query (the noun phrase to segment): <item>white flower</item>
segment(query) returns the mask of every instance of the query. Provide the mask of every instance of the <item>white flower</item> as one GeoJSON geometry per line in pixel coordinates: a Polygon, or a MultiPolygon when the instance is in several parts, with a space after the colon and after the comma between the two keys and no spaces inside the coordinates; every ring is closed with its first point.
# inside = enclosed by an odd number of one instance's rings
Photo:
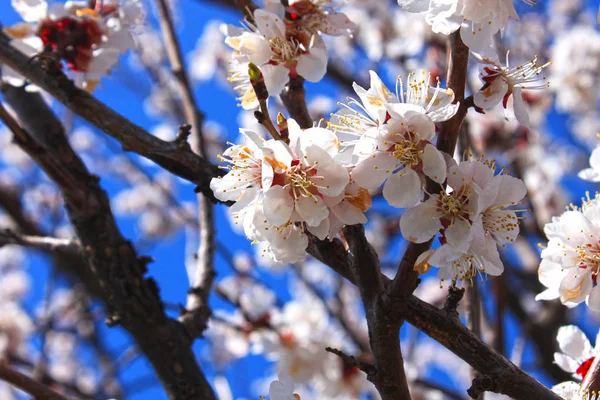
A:
{"type": "Polygon", "coordinates": [[[512,0],[398,0],[398,4],[405,10],[411,12],[426,12],[426,20],[434,32],[449,35],[460,28],[461,37],[465,44],[473,50],[480,52],[489,52],[492,44],[493,37],[498,31],[503,32],[507,25],[509,19],[519,20],[512,0]]]}
{"type": "Polygon", "coordinates": [[[479,213],[479,188],[471,178],[470,171],[463,162],[459,165],[451,167],[448,172],[447,183],[451,190],[431,196],[427,200],[404,212],[400,220],[400,226],[402,234],[407,240],[417,243],[424,243],[434,237],[440,230],[444,229],[443,237],[445,243],[452,245],[458,252],[465,252],[469,247],[472,240],[472,232],[471,227],[479,213]]]}
{"type": "Polygon", "coordinates": [[[262,9],[257,9],[254,14],[255,25],[248,24],[248,29],[240,34],[232,33],[236,36],[228,36],[224,42],[235,50],[233,59],[242,64],[252,62],[260,68],[270,95],[275,96],[281,93],[290,76],[299,75],[312,82],[317,82],[321,80],[326,72],[328,54],[322,39],[319,35],[313,35],[308,42],[303,43],[300,39],[288,35],[282,13],[278,15],[262,9]]]}
{"type": "Polygon", "coordinates": [[[300,400],[300,396],[294,392],[294,385],[291,377],[284,372],[280,372],[278,375],[278,379],[270,383],[269,390],[269,394],[270,400],[300,400]]]}
{"type": "Polygon", "coordinates": [[[378,129],[390,120],[391,115],[404,114],[408,111],[425,114],[432,122],[440,122],[450,119],[458,111],[458,104],[452,104],[455,95],[451,89],[442,89],[438,79],[436,87],[430,87],[431,76],[423,70],[418,78],[414,72],[408,75],[406,91],[402,79],[398,76],[395,95],[387,88],[375,71],[370,71],[370,88],[366,90],[354,82],[353,87],[361,102],[350,98],[348,104],[338,103],[344,107],[333,115],[329,126],[335,129],[340,141],[341,153],[345,155],[342,160],[348,163],[357,162],[351,157],[354,155],[361,159],[370,154],[375,148],[375,141],[378,136],[378,129]]]}
{"type": "Polygon", "coordinates": [[[234,214],[241,213],[260,198],[260,185],[273,179],[273,169],[265,157],[272,155],[272,151],[264,146],[265,141],[253,131],[239,129],[245,144],[231,146],[218,158],[232,165],[221,167],[230,170],[225,176],[211,179],[210,187],[216,198],[222,201],[236,201],[229,211],[234,214]]]}
{"type": "MultiPolygon", "coordinates": [[[[48,5],[45,0],[12,0],[12,5],[27,23],[19,23],[3,30],[12,39],[11,44],[28,56],[50,49],[66,62],[73,72],[85,74],[83,85],[87,90],[92,91],[98,83],[101,76],[106,75],[118,60],[119,54],[123,53],[134,46],[131,28],[140,22],[142,12],[140,3],[135,0],[130,0],[122,5],[111,2],[97,2],[95,8],[89,8],[87,3],[75,2],[48,5]]],[[[6,67],[2,78],[11,85],[23,85],[26,81],[16,72],[6,67]]]]}
{"type": "Polygon", "coordinates": [[[590,309],[596,312],[600,311],[600,289],[595,283],[600,267],[600,198],[597,194],[592,200],[588,196],[580,209],[573,205],[571,210],[564,212],[561,216],[553,218],[551,223],[546,224],[544,231],[549,240],[547,247],[541,252],[542,260],[538,273],[540,281],[548,289],[536,296],[536,300],[549,300],[560,298],[561,302],[568,307],[573,307],[585,301],[590,309]]]}
{"type": "Polygon", "coordinates": [[[484,58],[478,54],[474,54],[476,60],[484,64],[481,75],[481,79],[485,82],[484,86],[474,94],[474,101],[475,105],[485,110],[489,109],[501,102],[506,110],[509,97],[513,97],[513,104],[515,116],[519,123],[526,127],[529,127],[529,120],[523,96],[523,89],[543,89],[550,86],[545,77],[539,77],[542,70],[551,63],[547,63],[541,66],[537,65],[537,55],[532,61],[510,68],[507,53],[506,62],[506,67],[502,66],[500,63],[489,58],[484,58]]]}
{"type": "Polygon", "coordinates": [[[600,350],[600,340],[596,339],[596,346],[593,348],[584,333],[575,325],[562,326],[558,331],[557,338],[561,352],[554,352],[554,361],[560,368],[567,372],[572,373],[574,377],[580,380],[584,379],[596,356],[600,350]]]}
{"type": "Polygon", "coordinates": [[[290,19],[289,24],[297,31],[305,31],[310,35],[321,33],[332,36],[350,36],[357,27],[344,13],[336,12],[333,7],[333,1],[329,0],[291,0],[289,4],[290,19]]]}
{"type": "Polygon", "coordinates": [[[400,220],[401,231],[410,241],[425,242],[437,233],[436,228],[442,233],[440,248],[425,252],[416,260],[415,267],[422,273],[428,270],[431,264],[440,267],[439,275],[441,279],[462,280],[472,280],[477,274],[500,275],[504,269],[496,245],[504,245],[508,242],[514,242],[519,232],[517,212],[523,210],[512,210],[508,208],[515,205],[526,195],[526,187],[521,180],[505,175],[504,169],[499,175],[493,175],[496,169],[494,161],[477,160],[464,161],[457,165],[452,161],[448,176],[448,185],[452,188],[460,188],[458,192],[442,193],[434,196],[412,209],[407,210],[400,220]],[[426,227],[422,233],[418,232],[424,223],[426,227]],[[413,241],[409,235],[419,235],[413,241]]]}
{"type": "Polygon", "coordinates": [[[229,209],[236,223],[243,221],[244,232],[251,241],[268,243],[262,250],[274,260],[281,263],[293,263],[303,259],[308,240],[304,232],[305,228],[319,238],[334,237],[343,224],[366,223],[365,211],[371,206],[371,198],[367,191],[354,183],[350,185],[349,170],[337,161],[338,142],[334,133],[327,129],[315,127],[303,131],[291,118],[288,122],[289,145],[282,141],[270,140],[266,141],[251,131],[241,130],[247,144],[233,146],[226,151],[222,159],[230,163],[228,174],[221,178],[214,178],[211,182],[211,189],[219,200],[237,202],[229,209]]]}
{"type": "Polygon", "coordinates": [[[581,390],[580,384],[571,381],[567,381],[556,385],[552,387],[552,391],[560,396],[565,400],[598,400],[599,396],[595,393],[586,393],[581,390]]]}
{"type": "Polygon", "coordinates": [[[594,149],[591,154],[589,160],[590,168],[584,169],[579,172],[578,176],[582,179],[593,182],[600,182],[600,146],[599,148],[594,149]]]}
{"type": "Polygon", "coordinates": [[[551,78],[556,96],[556,105],[559,110],[565,112],[583,114],[597,109],[599,97],[596,83],[600,81],[600,33],[597,28],[590,26],[574,25],[573,28],[556,36],[551,55],[553,62],[551,69],[551,78]]]}
{"type": "Polygon", "coordinates": [[[435,126],[429,117],[409,104],[388,104],[387,109],[392,118],[379,129],[375,138],[363,137],[363,141],[370,140],[374,149],[370,155],[365,155],[363,159],[357,163],[351,174],[353,180],[363,187],[370,190],[378,188],[384,181],[383,194],[388,203],[395,207],[404,208],[414,206],[422,197],[422,181],[426,175],[436,182],[443,183],[446,178],[446,166],[444,158],[437,148],[429,142],[435,135],[435,126]]]}

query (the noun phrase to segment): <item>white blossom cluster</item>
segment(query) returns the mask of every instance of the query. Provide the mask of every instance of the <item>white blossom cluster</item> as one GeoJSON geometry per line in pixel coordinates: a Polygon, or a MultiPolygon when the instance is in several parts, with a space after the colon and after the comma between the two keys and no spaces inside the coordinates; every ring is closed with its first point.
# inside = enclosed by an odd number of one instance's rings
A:
{"type": "MultiPolygon", "coordinates": [[[[96,2],[94,8],[90,8],[89,1],[48,2],[44,0],[11,0],[13,8],[20,14],[24,21],[13,26],[4,28],[4,32],[12,39],[11,44],[22,52],[29,56],[40,55],[42,51],[55,52],[58,57],[66,62],[70,70],[83,75],[83,86],[89,91],[93,91],[98,84],[102,76],[107,75],[118,61],[119,56],[135,46],[131,30],[141,22],[142,12],[141,4],[136,0],[128,0],[122,3],[118,0],[108,0],[96,2]]],[[[26,82],[18,72],[3,66],[2,79],[13,86],[21,86],[26,82]]]]}
{"type": "Polygon", "coordinates": [[[322,34],[334,36],[350,35],[355,26],[345,14],[334,11],[329,0],[319,1],[302,0],[290,1],[287,9],[277,0],[266,0],[264,8],[257,8],[253,14],[253,21],[247,21],[245,29],[232,26],[224,26],[227,35],[226,44],[235,50],[232,56],[230,75],[230,81],[235,83],[241,105],[245,109],[253,109],[259,104],[248,77],[247,65],[250,61],[260,67],[269,95],[276,96],[280,94],[291,77],[300,76],[311,82],[319,82],[326,73],[328,54],[322,34]],[[289,18],[285,17],[287,11],[289,18]]]}

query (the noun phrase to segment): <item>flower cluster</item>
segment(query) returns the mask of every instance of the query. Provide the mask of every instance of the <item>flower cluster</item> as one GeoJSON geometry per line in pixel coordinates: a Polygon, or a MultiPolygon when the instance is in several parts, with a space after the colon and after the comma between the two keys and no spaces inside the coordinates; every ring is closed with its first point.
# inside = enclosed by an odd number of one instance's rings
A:
{"type": "Polygon", "coordinates": [[[426,20],[434,32],[448,35],[460,29],[460,34],[463,41],[471,50],[488,55],[493,52],[492,48],[493,36],[499,32],[503,32],[507,25],[509,19],[517,20],[519,19],[512,0],[447,0],[443,1],[425,0],[398,0],[398,4],[405,10],[411,12],[426,12],[426,20]]]}
{"type": "Polygon", "coordinates": [[[234,215],[234,220],[242,222],[247,237],[256,242],[268,242],[266,251],[275,261],[287,263],[296,262],[303,258],[308,242],[305,230],[321,239],[334,236],[343,224],[357,224],[367,222],[364,213],[371,205],[371,199],[368,192],[351,181],[348,168],[336,161],[338,154],[337,138],[331,130],[315,127],[303,131],[294,120],[288,120],[289,144],[281,140],[265,140],[254,132],[241,130],[245,144],[231,146],[220,158],[230,164],[227,168],[229,172],[223,178],[214,178],[211,182],[211,189],[219,200],[237,202],[230,210],[234,215]]]}
{"type": "Polygon", "coordinates": [[[383,194],[388,203],[399,208],[413,207],[422,197],[422,184],[427,176],[437,183],[443,183],[446,178],[446,164],[443,156],[430,141],[435,137],[435,123],[447,120],[455,114],[458,106],[453,104],[454,96],[452,90],[440,88],[439,81],[434,88],[429,85],[432,76],[424,72],[420,74],[410,74],[405,88],[401,79],[397,81],[396,95],[389,90],[374,71],[370,71],[371,77],[370,88],[366,90],[355,83],[354,88],[360,100],[351,99],[342,109],[333,115],[329,125],[336,131],[340,141],[340,160],[354,167],[351,173],[352,179],[361,186],[371,190],[377,189],[384,181],[383,194]]]}
{"type": "Polygon", "coordinates": [[[544,226],[544,231],[549,240],[541,255],[542,259],[539,270],[539,281],[548,288],[535,298],[539,300],[550,300],[559,298],[562,303],[568,307],[574,307],[585,301],[591,310],[600,312],[600,293],[596,281],[600,267],[600,197],[597,193],[594,198],[590,198],[588,194],[586,199],[582,199],[583,204],[580,208],[573,205],[559,217],[553,217],[552,221],[544,226]]]}
{"type": "Polygon", "coordinates": [[[416,262],[416,268],[423,272],[429,269],[429,264],[440,267],[439,275],[441,279],[462,280],[471,280],[479,274],[500,275],[504,269],[496,245],[504,246],[515,241],[519,232],[518,210],[509,209],[522,200],[526,193],[526,187],[521,180],[507,175],[505,170],[495,175],[496,167],[494,161],[485,161],[480,158],[476,160],[467,160],[457,164],[453,160],[449,161],[447,184],[448,190],[431,196],[425,201],[405,212],[400,221],[401,232],[407,240],[417,243],[427,242],[440,233],[441,247],[423,253],[416,262]]]}
{"type": "Polygon", "coordinates": [[[279,95],[291,77],[300,76],[311,82],[319,82],[326,73],[328,53],[321,34],[334,36],[347,35],[356,27],[344,14],[335,12],[326,0],[303,0],[291,1],[287,9],[277,1],[265,1],[265,8],[254,10],[253,21],[247,22],[245,30],[230,26],[224,27],[227,33],[226,44],[235,50],[233,54],[229,80],[235,84],[235,90],[241,95],[238,99],[244,109],[254,109],[258,102],[247,73],[247,64],[251,62],[257,65],[263,74],[268,92],[274,96],[279,95]]]}
{"type": "Polygon", "coordinates": [[[575,325],[562,326],[558,331],[557,338],[561,352],[554,353],[554,360],[557,365],[565,371],[573,374],[573,377],[581,381],[585,378],[596,356],[600,350],[600,341],[596,340],[596,346],[592,347],[586,335],[575,325]]]}
{"type": "MultiPolygon", "coordinates": [[[[141,4],[136,0],[128,0],[122,5],[118,0],[104,1],[73,1],[49,4],[44,0],[12,0],[12,5],[25,21],[3,30],[12,39],[11,44],[30,57],[45,52],[64,60],[72,72],[85,74],[83,84],[87,91],[93,91],[102,76],[108,74],[113,66],[117,63],[119,55],[134,46],[131,28],[139,23],[141,16],[141,4]]],[[[16,71],[6,68],[3,71],[3,79],[12,85],[19,86],[24,84],[24,78],[16,71]]]]}

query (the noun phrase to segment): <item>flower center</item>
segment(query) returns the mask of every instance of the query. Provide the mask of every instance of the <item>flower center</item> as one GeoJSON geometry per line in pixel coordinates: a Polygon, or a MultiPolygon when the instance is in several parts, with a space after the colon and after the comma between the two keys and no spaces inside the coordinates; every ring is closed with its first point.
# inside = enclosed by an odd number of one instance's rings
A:
{"type": "Polygon", "coordinates": [[[399,142],[395,143],[391,150],[394,157],[405,166],[414,167],[418,165],[421,160],[421,156],[423,152],[420,148],[419,144],[411,137],[405,137],[399,142]]]}
{"type": "Polygon", "coordinates": [[[299,49],[297,45],[291,41],[287,40],[277,37],[269,40],[269,42],[273,54],[272,59],[278,62],[285,63],[297,57],[299,49]]]}
{"type": "Polygon", "coordinates": [[[589,243],[584,245],[578,245],[575,250],[579,257],[578,267],[587,270],[588,268],[591,270],[592,278],[593,280],[597,276],[600,268],[600,248],[598,247],[598,243],[594,244],[589,243]]]}
{"type": "Polygon", "coordinates": [[[36,34],[40,37],[45,47],[50,49],[55,52],[62,58],[66,60],[70,68],[74,71],[87,71],[90,62],[92,58],[92,48],[100,44],[102,39],[102,32],[96,21],[90,19],[82,20],[78,20],[68,17],[64,17],[57,20],[46,19],[40,25],[36,34]]]}
{"type": "Polygon", "coordinates": [[[313,166],[306,168],[300,164],[299,160],[293,160],[291,168],[288,169],[286,173],[286,183],[283,188],[289,188],[294,198],[307,197],[315,198],[318,193],[318,188],[313,179],[317,178],[315,166],[313,166]]]}
{"type": "Polygon", "coordinates": [[[443,193],[441,196],[440,201],[439,207],[445,216],[452,218],[460,216],[463,212],[463,208],[464,202],[450,194],[443,193]]]}

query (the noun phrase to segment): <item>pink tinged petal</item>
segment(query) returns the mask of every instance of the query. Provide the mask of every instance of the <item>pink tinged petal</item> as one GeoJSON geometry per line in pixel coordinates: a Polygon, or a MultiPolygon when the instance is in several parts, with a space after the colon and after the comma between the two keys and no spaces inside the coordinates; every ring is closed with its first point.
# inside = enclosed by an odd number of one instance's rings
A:
{"type": "Polygon", "coordinates": [[[330,219],[328,218],[324,218],[319,224],[315,226],[307,225],[307,230],[321,240],[325,240],[328,235],[330,230],[330,219]]]}
{"type": "Polygon", "coordinates": [[[426,144],[422,157],[423,167],[423,173],[429,177],[434,181],[439,183],[443,183],[446,179],[446,163],[442,154],[436,147],[431,144],[426,144]]]}
{"type": "Polygon", "coordinates": [[[562,352],[571,357],[582,361],[592,356],[592,348],[590,343],[583,331],[573,324],[559,328],[557,335],[557,341],[562,352]]]}
{"type": "Polygon", "coordinates": [[[525,196],[527,192],[527,188],[522,180],[506,175],[498,175],[493,178],[499,182],[498,195],[492,205],[497,206],[503,205],[505,206],[514,205],[521,201],[525,196]]]}
{"type": "Polygon", "coordinates": [[[591,310],[595,312],[600,312],[600,285],[596,285],[591,291],[587,300],[586,301],[587,304],[590,309],[591,310]]]}
{"type": "Polygon", "coordinates": [[[41,20],[46,17],[48,6],[46,0],[12,0],[11,4],[15,11],[20,14],[24,21],[29,22],[36,22],[41,20]]]}
{"type": "Polygon", "coordinates": [[[354,30],[358,27],[343,13],[333,12],[325,16],[319,27],[320,31],[325,34],[332,36],[338,36],[348,34],[350,33],[348,32],[354,30]]]}
{"type": "Polygon", "coordinates": [[[119,49],[107,49],[101,48],[94,51],[92,60],[89,65],[88,70],[86,73],[86,80],[99,80],[101,76],[109,74],[111,68],[118,62],[119,56],[119,49]]]}
{"type": "Polygon", "coordinates": [[[568,271],[563,269],[561,265],[555,262],[551,261],[547,259],[542,259],[540,266],[538,270],[538,276],[540,283],[547,287],[554,288],[558,288],[562,280],[568,273],[568,271]]]}
{"type": "Polygon", "coordinates": [[[584,301],[589,294],[592,288],[592,280],[590,274],[576,268],[569,271],[568,275],[562,280],[559,289],[561,302],[568,307],[572,308],[584,301]]]}
{"type": "Polygon", "coordinates": [[[432,140],[435,136],[435,124],[426,114],[422,113],[412,113],[407,119],[408,130],[412,132],[416,132],[421,140],[432,140]]]}
{"type": "Polygon", "coordinates": [[[430,0],[398,0],[398,5],[406,11],[413,13],[417,13],[427,11],[429,7],[430,0]]]}
{"type": "Polygon", "coordinates": [[[445,230],[445,236],[448,243],[456,248],[456,250],[464,253],[469,248],[472,238],[471,229],[471,225],[468,221],[457,219],[454,223],[445,230]]]}
{"type": "Polygon", "coordinates": [[[255,10],[254,15],[255,19],[255,23],[261,34],[262,34],[268,39],[281,38],[285,38],[285,24],[283,20],[275,14],[272,13],[259,8],[255,10]]]}
{"type": "Polygon", "coordinates": [[[267,90],[270,96],[278,96],[283,90],[285,86],[289,81],[289,70],[280,64],[277,65],[267,64],[260,67],[261,72],[262,72],[267,90]]]}
{"type": "Polygon", "coordinates": [[[494,172],[486,165],[484,163],[472,160],[460,162],[459,168],[465,178],[467,182],[473,181],[482,188],[484,188],[491,183],[494,177],[494,172]]]}
{"type": "Polygon", "coordinates": [[[370,77],[370,90],[375,90],[379,97],[390,103],[397,103],[398,101],[397,97],[395,96],[383,82],[375,71],[371,70],[369,71],[370,77]]]}
{"type": "Polygon", "coordinates": [[[400,223],[401,232],[404,238],[412,242],[418,243],[422,243],[427,241],[436,235],[442,227],[439,217],[434,206],[437,197],[434,196],[427,201],[405,211],[401,216],[400,223]],[[433,202],[429,201],[433,199],[433,202]]]}
{"type": "Polygon", "coordinates": [[[513,88],[513,104],[515,116],[517,120],[521,125],[525,127],[529,127],[530,125],[529,117],[527,111],[527,106],[524,101],[522,91],[522,87],[518,86],[513,88]]]}
{"type": "Polygon", "coordinates": [[[377,189],[387,177],[391,175],[396,167],[397,160],[387,152],[378,152],[366,158],[358,163],[351,173],[351,177],[358,185],[370,190],[377,189]]]}
{"type": "Polygon", "coordinates": [[[404,168],[399,172],[394,174],[388,178],[384,185],[383,191],[383,195],[387,202],[391,205],[398,208],[406,208],[414,206],[422,197],[421,184],[421,180],[418,174],[411,168],[404,168]]]}
{"type": "MultiPolygon", "coordinates": [[[[484,265],[485,271],[488,275],[495,276],[501,275],[504,271],[504,266],[501,260],[496,243],[493,239],[487,237],[485,238],[484,253],[484,257],[486,261],[484,265]]],[[[478,251],[473,245],[471,248],[474,252],[478,251]]]]}
{"type": "Polygon", "coordinates": [[[474,101],[475,105],[486,110],[493,107],[502,101],[509,88],[506,82],[501,78],[496,78],[493,82],[484,89],[477,91],[474,95],[474,101]]]}
{"type": "Polygon", "coordinates": [[[336,196],[343,192],[350,180],[349,174],[347,168],[338,163],[328,154],[322,149],[314,144],[305,149],[305,161],[316,167],[317,174],[309,179],[317,186],[320,193],[327,196],[336,196]]]}
{"type": "Polygon", "coordinates": [[[295,200],[295,209],[304,221],[310,226],[317,226],[330,214],[322,198],[318,196],[312,197],[300,197],[295,200]]]}
{"type": "Polygon", "coordinates": [[[327,50],[321,48],[313,47],[310,52],[299,57],[296,68],[297,73],[308,81],[311,82],[319,82],[325,75],[327,67],[327,61],[328,57],[327,50]]]}
{"type": "Polygon", "coordinates": [[[563,370],[570,373],[575,373],[575,372],[579,366],[579,362],[571,357],[567,355],[561,353],[555,352],[554,355],[554,363],[556,364],[563,370]]]}
{"type": "Polygon", "coordinates": [[[367,219],[363,212],[353,205],[346,200],[344,200],[331,208],[332,213],[336,216],[339,221],[346,225],[365,224],[367,221],[367,219]]]}
{"type": "Polygon", "coordinates": [[[268,222],[274,226],[279,226],[284,224],[289,221],[294,209],[294,200],[288,190],[279,185],[276,185],[266,190],[264,194],[263,211],[268,222]]]}

